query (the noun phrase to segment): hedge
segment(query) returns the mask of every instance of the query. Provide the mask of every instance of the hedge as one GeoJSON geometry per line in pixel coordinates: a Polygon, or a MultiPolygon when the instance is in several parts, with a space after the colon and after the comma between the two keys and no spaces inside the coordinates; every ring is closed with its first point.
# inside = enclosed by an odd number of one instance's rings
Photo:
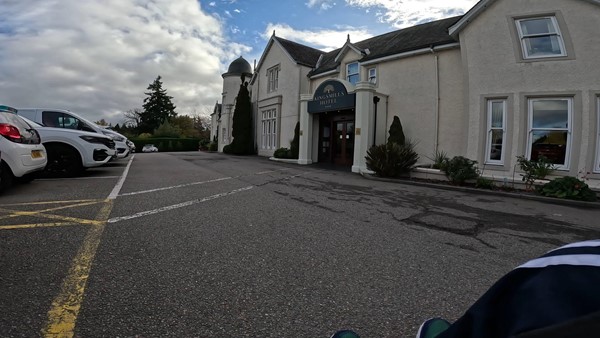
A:
{"type": "Polygon", "coordinates": [[[136,147],[136,152],[141,152],[144,145],[148,144],[152,144],[157,147],[159,152],[166,152],[189,151],[199,151],[200,138],[168,138],[162,137],[160,138],[133,138],[129,140],[134,143],[136,147]]]}

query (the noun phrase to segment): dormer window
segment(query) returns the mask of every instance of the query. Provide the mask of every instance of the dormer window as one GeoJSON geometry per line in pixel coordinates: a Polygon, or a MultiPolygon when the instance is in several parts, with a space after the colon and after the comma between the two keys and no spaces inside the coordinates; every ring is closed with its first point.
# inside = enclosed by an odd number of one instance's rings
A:
{"type": "Polygon", "coordinates": [[[359,66],[358,62],[355,62],[347,64],[346,69],[347,81],[348,81],[353,84],[355,84],[360,80],[359,71],[359,66]]]}
{"type": "Polygon", "coordinates": [[[521,44],[523,59],[531,59],[557,57],[562,57],[567,56],[565,45],[555,16],[516,19],[516,24],[521,44]]]}
{"type": "Polygon", "coordinates": [[[277,91],[278,87],[278,82],[279,66],[275,66],[267,70],[268,83],[268,87],[267,91],[270,93],[271,92],[277,91]]]}

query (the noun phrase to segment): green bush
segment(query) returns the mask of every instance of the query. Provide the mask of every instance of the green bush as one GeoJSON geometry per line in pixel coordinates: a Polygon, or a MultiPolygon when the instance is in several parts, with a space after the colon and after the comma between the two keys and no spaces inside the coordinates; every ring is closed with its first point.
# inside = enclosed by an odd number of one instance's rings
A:
{"type": "Polygon", "coordinates": [[[517,161],[521,169],[525,173],[522,178],[522,181],[524,181],[526,186],[526,190],[531,190],[535,180],[540,180],[544,178],[555,170],[555,166],[544,156],[539,156],[537,160],[529,160],[523,156],[517,156],[517,161]]]}
{"type": "Polygon", "coordinates": [[[149,137],[139,137],[130,139],[136,146],[137,151],[141,151],[141,150],[145,144],[154,144],[158,149],[161,152],[188,151],[198,151],[199,145],[200,140],[196,138],[171,138],[149,137]]]}
{"type": "Polygon", "coordinates": [[[227,154],[231,154],[232,153],[232,149],[230,143],[229,145],[225,145],[223,148],[223,153],[227,154]]]}
{"type": "Polygon", "coordinates": [[[298,159],[299,155],[299,131],[300,125],[298,121],[297,123],[294,130],[294,137],[291,142],[290,144],[290,148],[291,158],[296,159],[298,159]]]}
{"type": "Polygon", "coordinates": [[[471,179],[475,179],[479,177],[479,173],[476,166],[477,162],[469,159],[462,156],[455,156],[444,164],[441,169],[446,175],[451,183],[459,185],[463,185],[465,181],[471,179]]]}
{"type": "Polygon", "coordinates": [[[445,151],[437,151],[433,154],[433,158],[428,158],[433,161],[432,168],[435,169],[442,169],[450,159],[445,151]]]}
{"type": "Polygon", "coordinates": [[[480,177],[477,178],[476,184],[475,186],[476,188],[493,190],[496,187],[493,180],[486,178],[480,176],[480,177]]]}
{"type": "Polygon", "coordinates": [[[596,201],[597,197],[596,193],[590,189],[588,185],[582,181],[574,177],[565,176],[561,178],[557,178],[537,188],[537,193],[544,196],[584,201],[596,201]]]}
{"type": "Polygon", "coordinates": [[[292,155],[290,149],[283,147],[275,150],[273,155],[275,158],[288,159],[292,158],[292,155]]]}
{"type": "Polygon", "coordinates": [[[218,151],[218,143],[213,141],[209,145],[209,151],[218,151]]]}
{"type": "Polygon", "coordinates": [[[393,121],[390,127],[389,132],[388,143],[392,143],[390,142],[396,143],[399,145],[403,145],[406,143],[406,139],[404,134],[402,125],[398,116],[394,116],[393,121]]]}
{"type": "Polygon", "coordinates": [[[383,145],[378,145],[372,146],[367,152],[366,161],[367,169],[374,171],[379,177],[397,177],[410,171],[418,160],[418,155],[414,150],[414,143],[407,141],[404,145],[400,145],[394,142],[389,142],[383,145]]]}

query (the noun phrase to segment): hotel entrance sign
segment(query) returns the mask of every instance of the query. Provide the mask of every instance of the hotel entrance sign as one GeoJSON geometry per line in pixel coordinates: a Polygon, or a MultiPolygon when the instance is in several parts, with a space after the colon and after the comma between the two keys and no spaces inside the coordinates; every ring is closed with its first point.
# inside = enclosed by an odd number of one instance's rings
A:
{"type": "Polygon", "coordinates": [[[308,113],[317,113],[340,110],[350,109],[355,107],[355,101],[356,93],[348,94],[348,93],[345,87],[341,82],[334,80],[328,80],[319,85],[313,96],[313,100],[308,101],[308,113]]]}

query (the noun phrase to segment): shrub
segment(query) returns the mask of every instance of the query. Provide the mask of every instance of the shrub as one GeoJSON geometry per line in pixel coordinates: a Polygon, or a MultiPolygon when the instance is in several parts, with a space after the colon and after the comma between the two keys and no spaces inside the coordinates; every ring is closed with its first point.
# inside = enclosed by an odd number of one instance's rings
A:
{"type": "Polygon", "coordinates": [[[539,156],[537,160],[529,160],[523,156],[517,156],[517,161],[521,169],[525,173],[522,178],[522,181],[524,181],[526,186],[526,190],[531,190],[535,180],[540,180],[544,178],[555,170],[555,166],[544,156],[539,156]]]}
{"type": "Polygon", "coordinates": [[[597,199],[596,193],[590,189],[588,185],[582,181],[574,177],[565,176],[561,178],[557,178],[537,188],[537,193],[543,196],[585,201],[596,201],[597,199]]]}
{"type": "Polygon", "coordinates": [[[232,153],[231,145],[229,144],[230,145],[225,145],[223,148],[223,153],[230,154],[232,153]]]}
{"type": "Polygon", "coordinates": [[[294,130],[294,137],[291,142],[290,145],[290,158],[297,159],[298,159],[299,155],[299,131],[300,125],[298,121],[297,123],[294,130]]]}
{"type": "Polygon", "coordinates": [[[394,142],[388,142],[388,144],[372,146],[367,152],[366,161],[367,169],[374,171],[379,177],[397,177],[410,171],[418,160],[418,155],[414,150],[415,144],[409,141],[402,145],[400,145],[394,142]]]}
{"type": "Polygon", "coordinates": [[[290,149],[283,147],[281,148],[279,148],[274,151],[274,157],[277,158],[285,159],[292,158],[290,149]]]}
{"type": "Polygon", "coordinates": [[[210,152],[211,151],[218,151],[218,143],[213,141],[213,142],[210,143],[208,148],[210,152]]]}
{"type": "Polygon", "coordinates": [[[486,178],[480,176],[480,177],[477,178],[476,184],[475,186],[476,188],[493,190],[495,187],[494,181],[490,179],[486,178]]]}
{"type": "Polygon", "coordinates": [[[446,162],[440,170],[444,171],[451,183],[459,185],[463,185],[466,180],[473,179],[479,177],[479,173],[476,166],[477,162],[469,159],[462,156],[456,156],[446,162]]]}
{"type": "Polygon", "coordinates": [[[433,158],[428,158],[433,161],[432,168],[437,169],[442,169],[446,164],[449,160],[449,158],[446,152],[442,151],[437,151],[433,154],[433,158]]]}
{"type": "Polygon", "coordinates": [[[388,143],[392,143],[390,142],[396,143],[399,145],[403,145],[406,143],[405,136],[403,132],[403,128],[399,119],[398,116],[394,116],[393,121],[390,127],[389,132],[388,143]]]}

